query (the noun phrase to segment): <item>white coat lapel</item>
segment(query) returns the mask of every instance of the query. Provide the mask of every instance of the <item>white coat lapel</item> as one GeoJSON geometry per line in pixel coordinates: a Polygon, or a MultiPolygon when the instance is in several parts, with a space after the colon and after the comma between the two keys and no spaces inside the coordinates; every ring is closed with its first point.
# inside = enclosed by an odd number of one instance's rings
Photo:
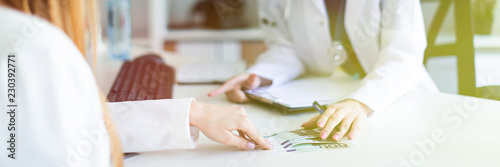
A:
{"type": "MultiPolygon", "coordinates": [[[[354,36],[354,32],[355,28],[357,28],[358,21],[360,20],[362,10],[362,8],[363,10],[367,0],[346,0],[346,11],[344,21],[345,19],[345,28],[350,39],[354,36]]],[[[324,0],[310,0],[309,2],[313,4],[317,9],[317,10],[323,17],[327,18],[328,15],[325,7],[324,0]]]]}
{"type": "Polygon", "coordinates": [[[376,47],[371,40],[376,39],[376,35],[371,37],[366,33],[366,25],[367,19],[362,17],[367,17],[365,12],[368,12],[374,10],[371,8],[374,8],[373,3],[376,3],[375,0],[346,0],[346,11],[344,19],[345,21],[345,29],[350,40],[359,62],[363,68],[366,72],[370,72],[371,67],[368,62],[372,61],[369,57],[377,52],[376,47]]]}
{"type": "Polygon", "coordinates": [[[344,17],[345,23],[345,28],[347,32],[347,33],[351,40],[354,35],[355,34],[353,34],[357,27],[358,22],[360,19],[362,10],[363,10],[366,3],[365,0],[346,0],[346,12],[344,17]]]}
{"type": "MultiPolygon", "coordinates": [[[[315,6],[316,7],[318,12],[324,17],[326,18],[328,16],[324,2],[324,0],[310,0],[308,1],[314,5],[312,6],[315,6]]],[[[293,1],[295,0],[291,0],[293,1]]]]}

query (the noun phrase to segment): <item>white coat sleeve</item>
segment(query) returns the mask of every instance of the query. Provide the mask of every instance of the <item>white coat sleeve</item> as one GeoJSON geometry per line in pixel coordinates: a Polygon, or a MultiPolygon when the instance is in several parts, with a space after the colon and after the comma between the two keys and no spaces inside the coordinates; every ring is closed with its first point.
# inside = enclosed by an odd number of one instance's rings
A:
{"type": "Polygon", "coordinates": [[[272,80],[272,85],[278,85],[282,83],[293,79],[305,72],[304,66],[296,54],[293,44],[291,41],[287,24],[283,19],[283,11],[285,6],[284,1],[273,1],[261,0],[259,3],[259,12],[261,28],[264,33],[266,44],[268,49],[257,58],[256,64],[249,68],[247,72],[252,73],[264,78],[272,80]],[[273,26],[274,22],[276,26],[273,26]]]}
{"type": "Polygon", "coordinates": [[[348,97],[359,101],[376,111],[384,108],[412,89],[416,87],[421,80],[425,73],[423,66],[423,58],[426,45],[426,36],[420,2],[418,1],[387,0],[382,2],[382,15],[380,35],[380,51],[377,62],[362,81],[360,88],[348,97]]]}
{"type": "Polygon", "coordinates": [[[121,140],[122,146],[124,152],[140,152],[173,149],[190,149],[195,147],[195,142],[198,138],[198,129],[190,126],[189,119],[189,113],[191,102],[195,99],[191,98],[173,99],[151,100],[144,101],[110,102],[107,103],[113,120],[115,124],[121,140]]]}

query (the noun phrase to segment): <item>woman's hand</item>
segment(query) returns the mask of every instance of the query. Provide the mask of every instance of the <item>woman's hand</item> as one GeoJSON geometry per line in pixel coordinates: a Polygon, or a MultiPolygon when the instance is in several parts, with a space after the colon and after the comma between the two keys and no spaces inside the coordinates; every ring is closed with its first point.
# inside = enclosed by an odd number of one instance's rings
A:
{"type": "Polygon", "coordinates": [[[259,77],[254,74],[241,74],[236,76],[235,76],[230,79],[217,89],[209,93],[208,96],[213,97],[218,95],[222,93],[225,93],[227,98],[232,102],[237,103],[241,103],[248,102],[249,100],[245,94],[243,90],[244,89],[254,89],[264,85],[268,85],[272,82],[270,80],[264,79],[259,77]]]}
{"type": "Polygon", "coordinates": [[[326,139],[330,134],[334,128],[336,129],[335,133],[332,137],[333,141],[337,141],[341,140],[346,133],[348,133],[348,138],[351,140],[355,138],[363,124],[365,123],[368,115],[373,112],[373,110],[359,101],[351,99],[349,99],[333,104],[329,105],[326,111],[321,115],[314,117],[310,120],[301,126],[305,128],[310,128],[319,127],[323,129],[320,135],[321,139],[326,139]]]}
{"type": "Polygon", "coordinates": [[[226,106],[204,103],[194,101],[191,103],[190,114],[190,124],[196,127],[211,140],[224,144],[237,146],[243,149],[254,149],[256,144],[260,145],[265,149],[271,149],[270,143],[256,130],[251,122],[248,118],[244,109],[238,106],[226,106]],[[239,132],[239,136],[232,133],[235,129],[239,132]]]}

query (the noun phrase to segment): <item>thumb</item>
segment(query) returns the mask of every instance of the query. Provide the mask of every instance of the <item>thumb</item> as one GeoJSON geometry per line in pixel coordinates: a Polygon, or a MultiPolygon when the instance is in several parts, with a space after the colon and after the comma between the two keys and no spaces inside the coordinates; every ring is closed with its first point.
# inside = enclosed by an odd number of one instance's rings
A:
{"type": "Polygon", "coordinates": [[[226,131],[225,134],[229,138],[226,143],[222,143],[224,144],[236,146],[242,149],[248,150],[252,150],[255,149],[255,143],[254,143],[243,136],[238,136],[228,131],[226,131]]]}
{"type": "Polygon", "coordinates": [[[261,83],[261,81],[259,77],[254,74],[251,74],[248,78],[244,83],[243,85],[245,89],[254,89],[259,87],[261,83]]]}
{"type": "Polygon", "coordinates": [[[301,126],[306,129],[309,129],[317,127],[317,122],[319,119],[321,115],[318,115],[312,118],[307,122],[303,123],[301,126]]]}

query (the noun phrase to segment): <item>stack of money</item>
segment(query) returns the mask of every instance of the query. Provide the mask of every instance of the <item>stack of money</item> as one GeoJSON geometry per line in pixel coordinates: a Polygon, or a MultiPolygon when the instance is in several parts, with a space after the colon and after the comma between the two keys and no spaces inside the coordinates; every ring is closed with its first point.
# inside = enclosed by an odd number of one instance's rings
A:
{"type": "Polygon", "coordinates": [[[318,128],[314,129],[302,129],[291,131],[287,131],[274,134],[269,136],[265,136],[266,139],[270,141],[273,145],[273,154],[282,154],[300,152],[313,151],[317,151],[331,149],[351,148],[357,146],[357,144],[351,141],[347,140],[342,140],[338,142],[334,141],[329,138],[323,140],[319,136],[322,129],[318,128]]]}

